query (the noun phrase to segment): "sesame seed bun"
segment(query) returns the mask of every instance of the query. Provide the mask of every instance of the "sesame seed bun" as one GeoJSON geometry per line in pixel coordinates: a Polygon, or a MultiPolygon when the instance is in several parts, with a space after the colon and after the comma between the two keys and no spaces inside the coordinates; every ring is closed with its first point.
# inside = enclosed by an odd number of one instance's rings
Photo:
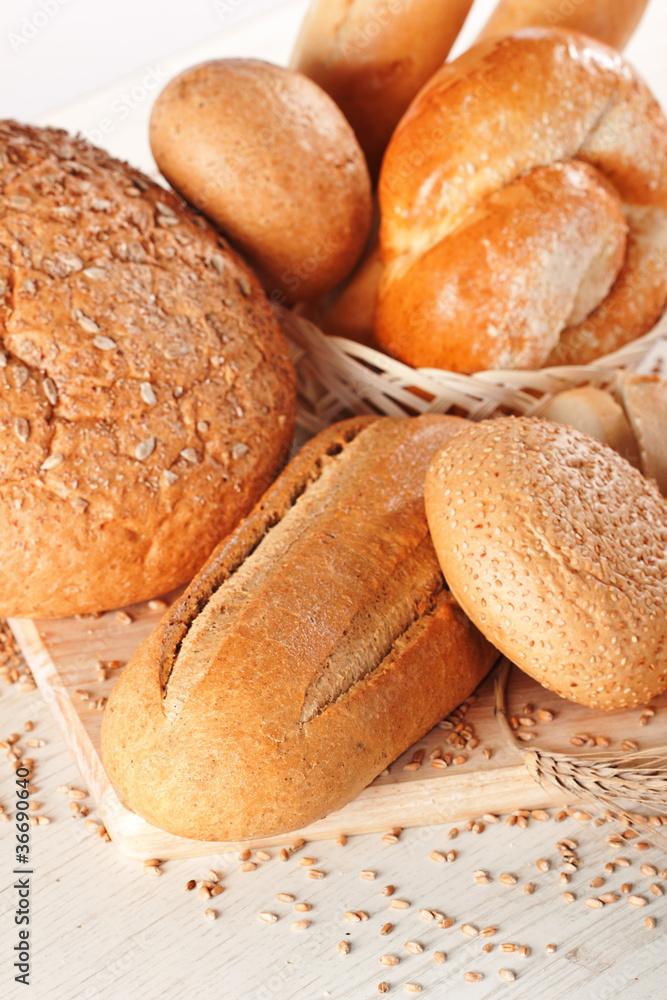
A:
{"type": "Polygon", "coordinates": [[[541,414],[543,419],[573,427],[609,446],[620,454],[636,468],[640,468],[639,447],[629,421],[623,409],[608,391],[587,384],[555,395],[541,414]]]}
{"type": "Polygon", "coordinates": [[[667,502],[653,485],[608,447],[576,430],[534,418],[505,418],[469,425],[436,456],[427,475],[425,497],[429,526],[445,578],[464,611],[496,647],[546,687],[573,701],[600,709],[619,709],[648,701],[667,688],[667,502]]]}

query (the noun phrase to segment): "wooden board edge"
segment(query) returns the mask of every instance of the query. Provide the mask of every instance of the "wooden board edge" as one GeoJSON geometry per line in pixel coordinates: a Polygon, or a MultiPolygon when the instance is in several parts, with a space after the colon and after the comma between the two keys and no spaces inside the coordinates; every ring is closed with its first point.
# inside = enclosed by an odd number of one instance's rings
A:
{"type": "Polygon", "coordinates": [[[42,639],[34,621],[29,619],[8,619],[8,623],[41,693],[55,718],[88,791],[99,805],[109,787],[110,783],[101,761],[92,744],[90,738],[42,639]]]}
{"type": "Polygon", "coordinates": [[[307,840],[333,839],[339,834],[380,833],[393,827],[406,828],[460,822],[477,818],[484,812],[501,813],[516,810],[518,798],[526,809],[550,808],[568,802],[564,797],[552,796],[536,783],[522,763],[472,775],[459,774],[455,786],[445,778],[416,780],[394,784],[370,785],[342,809],[303,829],[270,838],[262,838],[248,842],[208,842],[179,837],[154,827],[122,804],[111,785],[105,770],[34,621],[27,619],[10,619],[9,624],[42,694],[54,715],[89,791],[95,800],[101,818],[119,852],[128,859],[141,861],[152,856],[166,860],[222,854],[248,847],[268,847],[288,844],[301,837],[307,840]]]}
{"type": "Polygon", "coordinates": [[[566,796],[551,795],[534,781],[522,763],[483,775],[475,774],[466,785],[453,790],[446,781],[425,780],[390,786],[370,786],[345,807],[306,828],[278,836],[242,842],[197,841],[167,833],[152,826],[122,805],[110,786],[98,804],[99,812],[116,846],[125,857],[139,861],[154,857],[164,860],[222,854],[247,848],[282,846],[302,837],[308,841],[334,839],[340,832],[349,835],[384,832],[394,827],[406,828],[459,822],[480,817],[483,812],[498,813],[515,811],[518,795],[525,809],[546,809],[568,804],[566,796]],[[480,798],[484,798],[484,806],[480,807],[480,798]]]}

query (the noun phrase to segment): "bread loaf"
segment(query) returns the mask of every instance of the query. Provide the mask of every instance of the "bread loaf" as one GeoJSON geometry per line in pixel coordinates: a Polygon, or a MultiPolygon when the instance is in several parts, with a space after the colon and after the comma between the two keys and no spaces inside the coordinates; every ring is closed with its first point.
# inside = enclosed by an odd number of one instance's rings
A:
{"type": "Polygon", "coordinates": [[[365,153],[372,176],[377,177],[383,153],[397,123],[420,88],[443,63],[461,29],[473,0],[317,0],[313,0],[302,25],[291,60],[291,66],[312,79],[334,99],[350,122],[365,153]]]}
{"type": "Polygon", "coordinates": [[[0,122],[0,593],[0,615],[45,617],[104,610],[158,595],[189,580],[217,543],[253,505],[283,465],[292,435],[295,407],[294,376],[287,348],[272,311],[254,275],[202,219],[193,215],[175,196],[125,164],[66,132],[0,122]]]}
{"type": "Polygon", "coordinates": [[[479,35],[478,41],[499,35],[512,33],[525,27],[534,26],[572,30],[584,33],[621,51],[637,27],[649,0],[557,0],[501,0],[479,35]]]}
{"type": "Polygon", "coordinates": [[[535,28],[483,42],[438,72],[421,91],[398,126],[387,149],[380,178],[381,244],[385,267],[378,298],[376,337],[386,350],[409,364],[468,372],[494,368],[534,368],[555,364],[585,364],[647,332],[662,314],[667,296],[667,272],[661,264],[667,252],[667,120],[650,92],[630,66],[613,50],[576,33],[535,28]]]}
{"type": "Polygon", "coordinates": [[[621,709],[648,701],[667,687],[667,502],[655,487],[615,452],[577,430],[538,419],[508,417],[469,425],[436,456],[426,478],[425,500],[429,526],[443,572],[453,594],[474,623],[512,661],[546,687],[575,702],[603,710],[621,709]]]}
{"type": "Polygon", "coordinates": [[[445,586],[429,536],[423,505],[423,478],[433,454],[466,424],[453,417],[426,416],[412,419],[358,418],[333,426],[307,444],[240,527],[222,543],[183,596],[135,654],[113,690],[102,724],[102,753],[109,776],[124,803],[158,827],[187,837],[231,842],[276,835],[307,824],[342,806],[475,688],[497,655],[464,616],[445,586]]]}

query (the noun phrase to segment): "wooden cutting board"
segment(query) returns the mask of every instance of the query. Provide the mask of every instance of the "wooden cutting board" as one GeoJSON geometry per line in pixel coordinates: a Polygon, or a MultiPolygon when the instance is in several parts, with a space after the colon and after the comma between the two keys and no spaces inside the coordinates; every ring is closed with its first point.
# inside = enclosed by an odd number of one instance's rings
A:
{"type": "MultiPolygon", "coordinates": [[[[144,603],[94,618],[51,620],[11,620],[11,627],[40,688],[62,730],[86,785],[116,846],[124,855],[135,859],[203,856],[238,849],[239,844],[203,842],[176,837],[152,826],[122,806],[108,780],[99,755],[102,711],[92,705],[109,694],[120,669],[111,670],[108,680],[98,680],[98,662],[126,661],[163,614],[144,603]]],[[[485,812],[502,813],[521,808],[536,809],[566,802],[550,796],[530,777],[518,752],[504,740],[494,714],[493,676],[479,687],[476,700],[464,717],[478,744],[456,752],[448,741],[453,723],[444,721],[409,750],[347,806],[297,834],[253,842],[253,846],[289,843],[300,835],[310,840],[334,837],[341,832],[351,834],[478,818],[485,812]],[[441,770],[432,765],[431,758],[447,753],[466,759],[441,770]]],[[[536,745],[548,750],[577,753],[569,740],[578,733],[608,737],[612,750],[620,750],[621,739],[634,739],[643,750],[667,744],[667,694],[653,702],[656,712],[649,725],[639,727],[640,709],[604,714],[574,705],[545,690],[514,668],[509,685],[509,711],[518,716],[529,715],[535,721],[536,745]],[[536,715],[541,708],[553,712],[554,721],[543,722],[536,715]]]]}

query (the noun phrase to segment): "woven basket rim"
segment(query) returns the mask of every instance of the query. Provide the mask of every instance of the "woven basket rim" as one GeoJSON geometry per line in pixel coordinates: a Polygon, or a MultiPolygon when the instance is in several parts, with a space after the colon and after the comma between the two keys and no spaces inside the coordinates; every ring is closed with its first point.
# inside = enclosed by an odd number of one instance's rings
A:
{"type": "Polygon", "coordinates": [[[298,423],[307,433],[313,433],[346,416],[364,414],[403,416],[421,413],[445,413],[452,409],[475,421],[499,414],[540,415],[556,393],[586,384],[607,388],[613,383],[619,370],[651,370],[652,359],[667,370],[667,311],[651,331],[614,352],[587,365],[554,367],[531,370],[490,370],[468,375],[435,368],[412,368],[372,347],[344,338],[325,334],[310,320],[280,306],[275,306],[276,313],[289,342],[296,371],[299,398],[298,423]]]}

